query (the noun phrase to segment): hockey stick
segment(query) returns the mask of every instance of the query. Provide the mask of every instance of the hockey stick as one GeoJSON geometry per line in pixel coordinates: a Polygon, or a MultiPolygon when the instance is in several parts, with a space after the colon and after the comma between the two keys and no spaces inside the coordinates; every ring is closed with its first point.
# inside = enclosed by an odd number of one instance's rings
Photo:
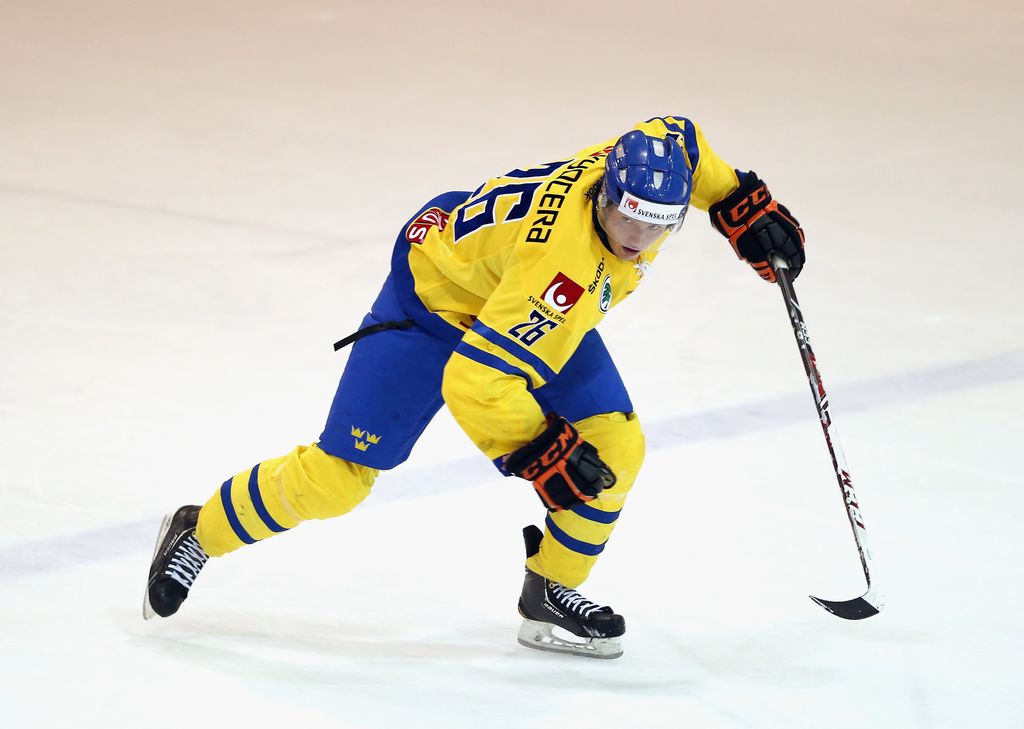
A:
{"type": "Polygon", "coordinates": [[[872,582],[871,570],[873,558],[866,531],[843,451],[834,430],[827,395],[822,382],[807,330],[786,262],[774,255],[772,262],[780,289],[787,308],[802,361],[809,382],[824,435],[843,497],[844,503],[857,547],[868,589],[863,596],[843,601],[830,601],[810,595],[812,600],[833,614],[849,620],[858,620],[876,615],[884,606],[883,596],[872,582]]]}

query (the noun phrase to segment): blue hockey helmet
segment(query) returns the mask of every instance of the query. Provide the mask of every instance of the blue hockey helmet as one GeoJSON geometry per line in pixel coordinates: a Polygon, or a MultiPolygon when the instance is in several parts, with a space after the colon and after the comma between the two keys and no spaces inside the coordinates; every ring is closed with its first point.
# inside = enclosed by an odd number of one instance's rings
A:
{"type": "Polygon", "coordinates": [[[672,138],[664,139],[647,135],[638,129],[621,136],[607,157],[602,194],[626,216],[649,223],[664,225],[674,230],[681,223],[689,204],[692,186],[692,174],[681,148],[672,138]]]}

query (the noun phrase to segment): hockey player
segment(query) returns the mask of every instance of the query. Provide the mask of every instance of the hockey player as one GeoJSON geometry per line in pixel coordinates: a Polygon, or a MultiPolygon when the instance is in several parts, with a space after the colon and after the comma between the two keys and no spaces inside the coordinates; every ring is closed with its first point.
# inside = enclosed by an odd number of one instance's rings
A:
{"type": "Polygon", "coordinates": [[[625,387],[595,328],[608,312],[633,294],[670,234],[679,229],[690,205],[710,211],[712,223],[764,280],[775,281],[768,255],[779,254],[797,275],[804,262],[802,229],[754,172],[736,172],[712,151],[698,126],[681,116],[644,121],[620,138],[586,148],[568,158],[494,177],[472,192],[447,192],[429,201],[403,226],[395,244],[390,273],[358,333],[319,441],[265,461],[226,480],[203,506],[185,506],[168,515],[160,528],[145,595],[144,617],[172,615],[178,610],[207,559],[291,529],[304,520],[335,517],[354,509],[369,493],[378,472],[401,464],[437,410],[445,403],[468,436],[502,473],[530,481],[547,512],[544,529],[526,527],[526,573],[518,608],[523,618],[518,641],[532,647],[606,658],[622,655],[623,616],[577,593],[607,543],[644,459],[644,436],[625,387]]]}

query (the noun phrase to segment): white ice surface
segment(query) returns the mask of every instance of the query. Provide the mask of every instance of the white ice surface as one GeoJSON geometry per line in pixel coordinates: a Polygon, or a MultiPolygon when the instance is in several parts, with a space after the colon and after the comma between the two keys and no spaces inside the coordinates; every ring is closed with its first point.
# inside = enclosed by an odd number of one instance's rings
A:
{"type": "Polygon", "coordinates": [[[762,3],[460,2],[351,4],[324,0],[172,2],[10,0],[0,6],[0,727],[383,727],[1006,728],[1024,726],[1020,443],[1024,432],[1024,308],[1019,291],[1023,244],[1019,221],[1024,16],[1018,3],[762,3]],[[355,328],[384,277],[396,228],[425,199],[515,166],[548,161],[662,113],[694,117],[726,160],[758,171],[807,228],[809,265],[797,284],[890,602],[883,615],[854,624],[830,616],[805,597],[851,598],[864,589],[855,550],[779,295],[738,262],[696,209],[637,294],[601,327],[648,432],[647,466],[586,592],[628,616],[626,655],[608,663],[532,652],[515,644],[523,524],[543,518],[529,487],[499,478],[443,412],[405,466],[380,478],[369,501],[348,518],[313,524],[209,564],[180,616],[143,623],[139,604],[156,529],[164,510],[206,499],[228,475],[317,437],[344,361],[329,345],[355,328]]]}

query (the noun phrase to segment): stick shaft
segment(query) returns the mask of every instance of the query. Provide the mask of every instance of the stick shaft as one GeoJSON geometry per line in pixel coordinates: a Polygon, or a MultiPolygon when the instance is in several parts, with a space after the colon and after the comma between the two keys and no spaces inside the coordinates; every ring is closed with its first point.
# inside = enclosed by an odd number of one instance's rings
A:
{"type": "Polygon", "coordinates": [[[867,583],[870,589],[872,554],[863,518],[849,472],[845,457],[838,439],[830,413],[828,396],[824,387],[788,267],[779,265],[776,269],[776,277],[786,305],[805,372],[807,376],[825,439],[832,461],[867,583]]]}

